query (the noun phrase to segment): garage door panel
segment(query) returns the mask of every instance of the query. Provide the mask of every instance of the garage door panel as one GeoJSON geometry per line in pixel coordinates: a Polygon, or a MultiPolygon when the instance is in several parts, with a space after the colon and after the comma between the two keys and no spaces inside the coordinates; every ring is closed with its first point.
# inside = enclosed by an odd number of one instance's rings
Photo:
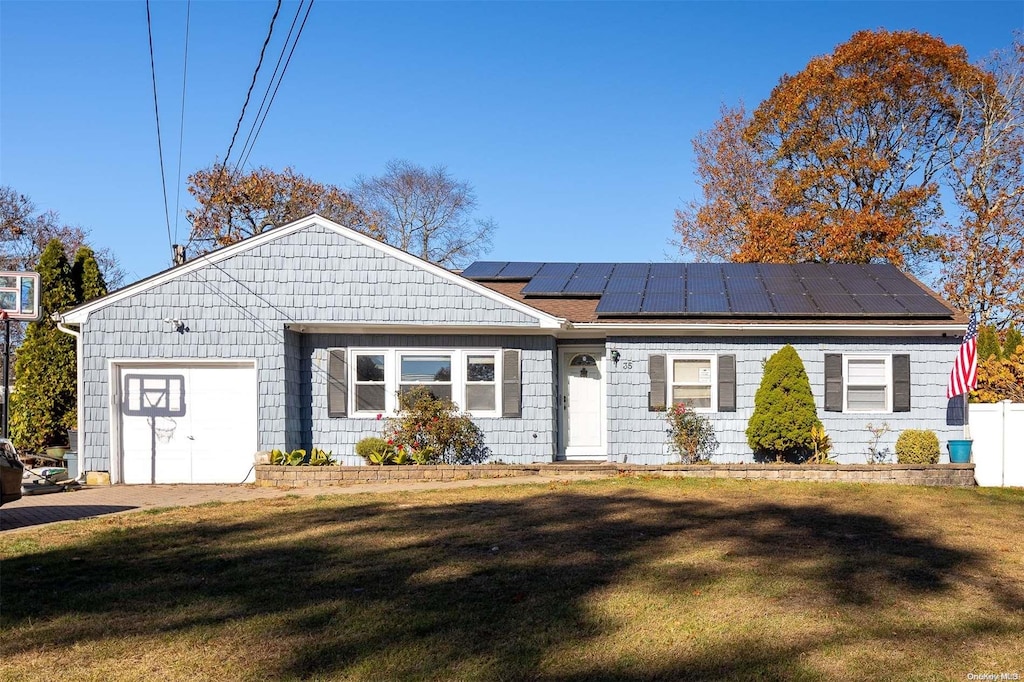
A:
{"type": "Polygon", "coordinates": [[[255,368],[250,365],[217,365],[131,367],[122,369],[121,441],[122,445],[122,480],[126,483],[236,483],[242,481],[250,470],[257,445],[257,397],[255,368]],[[164,403],[156,397],[161,387],[167,399],[164,403]]]}

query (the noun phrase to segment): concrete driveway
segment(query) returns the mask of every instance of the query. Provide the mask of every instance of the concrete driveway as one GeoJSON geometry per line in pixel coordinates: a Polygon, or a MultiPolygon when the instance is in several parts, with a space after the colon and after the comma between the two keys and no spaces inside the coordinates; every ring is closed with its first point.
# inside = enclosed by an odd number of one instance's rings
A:
{"type": "Polygon", "coordinates": [[[332,487],[307,487],[287,489],[234,484],[178,485],[120,485],[84,487],[76,491],[28,496],[0,507],[0,532],[38,526],[43,524],[84,519],[109,514],[137,512],[148,508],[188,506],[214,501],[226,502],[276,498],[288,495],[331,495],[423,490],[458,487],[518,485],[525,484],[543,484],[555,481],[582,480],[590,476],[533,476],[518,478],[481,479],[444,482],[421,482],[362,484],[332,487]]]}

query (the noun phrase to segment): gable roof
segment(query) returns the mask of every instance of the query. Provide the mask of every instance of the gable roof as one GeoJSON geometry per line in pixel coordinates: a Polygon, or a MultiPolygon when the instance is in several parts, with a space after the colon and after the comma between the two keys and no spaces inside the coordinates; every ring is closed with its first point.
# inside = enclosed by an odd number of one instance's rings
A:
{"type": "Polygon", "coordinates": [[[808,263],[798,264],[644,263],[542,263],[485,261],[467,267],[463,275],[508,296],[575,323],[676,324],[708,322],[752,324],[761,321],[824,324],[836,323],[909,324],[962,323],[966,318],[934,292],[914,278],[885,263],[865,265],[808,263]]]}
{"type": "Polygon", "coordinates": [[[346,238],[421,269],[467,290],[500,303],[538,320],[538,327],[549,329],[558,329],[564,326],[565,320],[461,276],[446,269],[316,214],[311,215],[283,226],[277,227],[201,256],[133,283],[100,298],[81,305],[61,314],[61,321],[68,324],[80,324],[85,322],[91,312],[104,308],[119,301],[154,288],[174,279],[232,257],[236,255],[315,225],[327,228],[346,238]]]}

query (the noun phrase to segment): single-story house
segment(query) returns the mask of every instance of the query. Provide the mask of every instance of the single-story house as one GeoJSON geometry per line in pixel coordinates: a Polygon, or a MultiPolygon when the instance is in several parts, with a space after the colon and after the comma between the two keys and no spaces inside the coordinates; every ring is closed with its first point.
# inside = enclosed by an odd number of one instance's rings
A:
{"type": "Polygon", "coordinates": [[[864,462],[868,447],[868,424],[891,426],[881,445],[890,447],[905,428],[932,428],[943,441],[958,437],[961,429],[947,418],[946,379],[967,321],[934,293],[890,265],[477,262],[458,274],[315,215],[188,261],[63,314],[60,326],[78,336],[80,453],[85,470],[109,471],[114,482],[240,482],[248,477],[257,450],[321,447],[330,450],[344,463],[358,463],[352,451],[358,439],[381,432],[379,418],[395,410],[398,390],[423,383],[469,412],[483,431],[493,459],[513,463],[582,459],[637,463],[668,462],[664,406],[680,400],[707,414],[721,443],[716,462],[751,461],[745,434],[765,360],[787,342],[797,349],[807,370],[820,414],[841,463],[864,462]]]}

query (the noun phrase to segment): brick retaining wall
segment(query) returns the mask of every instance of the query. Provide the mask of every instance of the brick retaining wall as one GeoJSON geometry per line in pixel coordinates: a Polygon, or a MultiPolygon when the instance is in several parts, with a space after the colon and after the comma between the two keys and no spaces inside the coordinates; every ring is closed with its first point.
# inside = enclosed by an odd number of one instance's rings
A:
{"type": "Polygon", "coordinates": [[[762,464],[659,465],[600,464],[558,464],[510,465],[351,466],[300,467],[256,465],[256,485],[272,487],[324,487],[387,482],[428,482],[532,476],[635,476],[794,480],[827,482],[882,483],[965,487],[974,486],[974,464],[909,465],[784,465],[762,464]]]}

